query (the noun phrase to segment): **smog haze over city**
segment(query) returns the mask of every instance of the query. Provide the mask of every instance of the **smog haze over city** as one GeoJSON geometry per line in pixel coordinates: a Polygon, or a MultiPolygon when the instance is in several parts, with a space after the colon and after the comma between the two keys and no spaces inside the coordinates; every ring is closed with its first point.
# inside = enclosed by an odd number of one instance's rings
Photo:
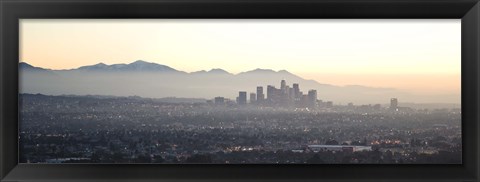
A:
{"type": "Polygon", "coordinates": [[[20,25],[19,91],[20,119],[20,163],[140,163],[173,164],[201,163],[224,164],[462,164],[462,155],[460,91],[460,20],[454,20],[227,20],[62,20],[22,19],[20,25]]]}

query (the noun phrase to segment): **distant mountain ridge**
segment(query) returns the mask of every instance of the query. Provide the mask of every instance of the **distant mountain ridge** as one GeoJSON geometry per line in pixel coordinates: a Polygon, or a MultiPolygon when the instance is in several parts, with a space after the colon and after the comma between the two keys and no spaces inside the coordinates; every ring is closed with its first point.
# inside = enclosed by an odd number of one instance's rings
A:
{"type": "Polygon", "coordinates": [[[199,71],[192,72],[189,74],[227,74],[232,75],[232,73],[230,73],[222,69],[217,68],[213,68],[215,69],[212,69],[208,71],[203,70],[199,71]]]}
{"type": "MultiPolygon", "coordinates": [[[[203,70],[188,73],[165,65],[139,60],[128,64],[115,64],[109,65],[102,63],[84,66],[75,69],[65,70],[53,70],[32,66],[25,62],[19,63],[21,78],[20,92],[25,93],[40,93],[50,95],[72,94],[77,95],[104,95],[125,96],[138,95],[142,97],[157,98],[171,97],[196,98],[210,99],[219,96],[235,99],[240,91],[256,93],[256,86],[263,86],[263,93],[267,96],[267,86],[271,85],[280,88],[280,80],[285,80],[291,88],[293,83],[299,83],[301,91],[305,94],[311,89],[318,90],[318,99],[343,103],[349,102],[371,104],[389,102],[390,98],[398,97],[401,102],[406,98],[410,102],[437,102],[433,96],[417,96],[391,88],[377,88],[359,85],[337,86],[318,82],[314,80],[308,80],[284,70],[275,71],[271,69],[256,69],[233,74],[219,68],[215,68],[208,71],[203,70]]],[[[457,103],[458,95],[445,95],[440,102],[448,102],[457,103]]]]}
{"type": "MultiPolygon", "coordinates": [[[[55,70],[33,66],[26,62],[19,62],[19,68],[25,70],[32,69],[30,70],[55,71],[115,71],[137,71],[160,72],[183,73],[188,73],[184,71],[177,70],[169,66],[151,62],[147,62],[142,60],[138,60],[128,64],[121,63],[123,64],[114,64],[108,65],[102,62],[94,65],[81,66],[81,67],[73,69],[55,70]]],[[[262,74],[269,73],[273,74],[277,73],[292,74],[286,70],[275,71],[271,69],[264,69],[258,68],[253,70],[238,73],[236,75],[249,74],[262,74]]],[[[214,68],[208,71],[202,70],[189,73],[192,74],[202,74],[206,73],[219,74],[227,74],[234,75],[234,74],[227,71],[223,69],[218,68],[214,68]]]]}
{"type": "Polygon", "coordinates": [[[97,71],[151,71],[172,72],[181,72],[168,66],[155,63],[148,62],[140,60],[128,64],[117,64],[107,65],[103,63],[101,63],[89,66],[83,66],[79,68],[72,70],[78,70],[97,71]]]}
{"type": "Polygon", "coordinates": [[[25,62],[20,62],[19,65],[19,69],[22,70],[37,71],[48,71],[49,69],[42,68],[40,67],[36,67],[29,64],[25,62]]]}

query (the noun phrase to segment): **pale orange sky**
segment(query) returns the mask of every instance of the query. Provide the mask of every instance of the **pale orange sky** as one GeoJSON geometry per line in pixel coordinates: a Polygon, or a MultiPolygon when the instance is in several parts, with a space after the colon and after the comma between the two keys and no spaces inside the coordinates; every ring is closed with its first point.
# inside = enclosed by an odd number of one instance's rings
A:
{"type": "Polygon", "coordinates": [[[307,79],[313,79],[319,82],[337,85],[358,85],[395,88],[418,94],[460,94],[461,35],[460,19],[442,20],[176,20],[172,19],[144,20],[45,20],[22,19],[20,23],[20,60],[39,67],[55,69],[69,69],[101,62],[108,64],[125,63],[141,60],[167,65],[176,69],[188,72],[221,68],[233,73],[237,73],[258,68],[266,68],[276,70],[286,70],[307,79]]]}

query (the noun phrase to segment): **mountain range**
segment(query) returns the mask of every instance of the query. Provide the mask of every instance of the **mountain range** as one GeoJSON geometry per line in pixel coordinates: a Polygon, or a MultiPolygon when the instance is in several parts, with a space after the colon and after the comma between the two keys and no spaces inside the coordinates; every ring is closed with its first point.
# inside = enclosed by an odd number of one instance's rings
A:
{"type": "MultiPolygon", "coordinates": [[[[168,66],[141,60],[138,60],[129,64],[116,64],[108,65],[103,63],[99,63],[94,65],[81,66],[81,67],[75,69],[61,70],[55,70],[33,66],[25,62],[19,62],[19,69],[27,71],[42,71],[46,72],[67,71],[77,71],[100,72],[136,72],[147,73],[151,72],[160,73],[169,73],[192,74],[222,74],[235,75],[219,68],[214,68],[208,71],[204,70],[197,71],[188,73],[184,71],[177,70],[168,66]]],[[[258,68],[256,69],[240,73],[237,75],[250,74],[292,74],[285,70],[275,71],[271,69],[262,69],[258,68]]]]}
{"type": "MultiPolygon", "coordinates": [[[[55,70],[37,67],[24,62],[19,62],[20,78],[20,93],[39,93],[53,95],[73,94],[80,95],[99,95],[136,96],[156,98],[172,97],[183,98],[202,98],[209,99],[219,96],[235,99],[240,91],[255,93],[257,86],[262,86],[265,94],[267,85],[280,86],[280,81],[285,79],[290,88],[294,82],[300,84],[300,90],[306,93],[311,89],[317,90],[319,100],[332,101],[345,104],[350,102],[362,104],[388,103],[391,97],[398,97],[401,102],[403,98],[411,102],[438,102],[436,96],[418,96],[391,88],[377,88],[357,85],[341,86],[320,83],[314,80],[307,80],[285,70],[276,71],[269,69],[256,69],[235,74],[230,73],[220,68],[215,68],[208,71],[204,70],[188,73],[165,65],[139,60],[128,64],[115,64],[109,65],[102,63],[84,66],[75,69],[63,70],[55,70]]],[[[458,100],[457,96],[441,96],[446,103],[458,100]]]]}
{"type": "Polygon", "coordinates": [[[99,63],[94,65],[87,66],[83,66],[79,68],[73,70],[97,71],[131,71],[152,72],[181,72],[168,66],[138,60],[132,63],[128,64],[117,64],[107,65],[103,63],[99,63]]]}

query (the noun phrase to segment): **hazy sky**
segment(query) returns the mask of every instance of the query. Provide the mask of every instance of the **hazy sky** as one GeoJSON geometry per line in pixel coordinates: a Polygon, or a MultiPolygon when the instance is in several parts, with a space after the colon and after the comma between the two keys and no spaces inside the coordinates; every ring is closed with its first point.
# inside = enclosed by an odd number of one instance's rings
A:
{"type": "Polygon", "coordinates": [[[418,94],[460,94],[461,50],[461,28],[459,19],[451,20],[173,20],[20,20],[20,61],[24,61],[36,66],[54,69],[69,69],[101,62],[106,64],[125,63],[141,60],[167,65],[176,69],[188,72],[218,68],[234,73],[260,68],[279,70],[286,70],[307,79],[313,79],[319,82],[337,85],[359,85],[396,88],[418,94]]]}

